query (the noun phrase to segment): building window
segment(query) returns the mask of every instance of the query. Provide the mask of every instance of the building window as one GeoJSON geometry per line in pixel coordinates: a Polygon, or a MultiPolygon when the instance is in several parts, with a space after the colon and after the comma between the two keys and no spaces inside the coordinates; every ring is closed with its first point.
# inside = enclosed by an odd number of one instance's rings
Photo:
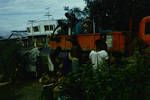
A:
{"type": "Polygon", "coordinates": [[[49,25],[44,25],[44,27],[45,31],[49,31],[49,25]]]}
{"type": "Polygon", "coordinates": [[[53,25],[50,25],[50,31],[54,29],[53,25]]]}
{"type": "Polygon", "coordinates": [[[27,27],[27,32],[30,33],[30,29],[31,28],[27,27]]]}
{"type": "Polygon", "coordinates": [[[34,26],[33,29],[34,32],[38,32],[39,31],[39,27],[38,26],[34,26]]]}
{"type": "Polygon", "coordinates": [[[150,22],[147,22],[145,25],[145,34],[149,34],[150,36],[150,22]]]}
{"type": "Polygon", "coordinates": [[[54,30],[55,26],[56,25],[44,25],[45,32],[46,31],[50,31],[54,30]]]}

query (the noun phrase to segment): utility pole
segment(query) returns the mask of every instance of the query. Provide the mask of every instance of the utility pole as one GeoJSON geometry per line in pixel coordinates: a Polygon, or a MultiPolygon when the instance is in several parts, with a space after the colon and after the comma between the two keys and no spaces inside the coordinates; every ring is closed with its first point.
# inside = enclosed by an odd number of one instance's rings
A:
{"type": "Polygon", "coordinates": [[[95,23],[94,16],[92,20],[93,24],[93,32],[95,35],[95,23]]]}
{"type": "MultiPolygon", "coordinates": [[[[50,14],[50,7],[49,7],[45,9],[49,11],[44,15],[48,17],[48,21],[49,25],[48,24],[49,30],[49,34],[51,34],[50,29],[50,16],[53,16],[51,15],[50,14]]],[[[48,33],[46,36],[46,46],[48,43],[48,33]]]]}
{"type": "Polygon", "coordinates": [[[30,20],[27,22],[31,23],[31,29],[30,27],[31,31],[32,41],[35,45],[35,42],[33,38],[33,23],[37,21],[35,20],[30,20]]]}
{"type": "Polygon", "coordinates": [[[49,11],[44,15],[48,17],[49,29],[49,34],[50,32],[50,16],[53,16],[51,15],[50,14],[50,8],[49,7],[45,9],[49,11]]]}

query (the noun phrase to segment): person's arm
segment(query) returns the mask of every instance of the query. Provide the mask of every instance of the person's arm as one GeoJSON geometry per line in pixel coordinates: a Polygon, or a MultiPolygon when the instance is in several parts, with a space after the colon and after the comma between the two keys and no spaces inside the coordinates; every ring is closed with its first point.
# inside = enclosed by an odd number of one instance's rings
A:
{"type": "Polygon", "coordinates": [[[71,60],[79,60],[75,57],[72,57],[70,52],[68,56],[69,60],[73,61],[71,60]]]}
{"type": "Polygon", "coordinates": [[[93,54],[94,54],[95,51],[93,49],[89,54],[89,59],[91,59],[93,54]]]}

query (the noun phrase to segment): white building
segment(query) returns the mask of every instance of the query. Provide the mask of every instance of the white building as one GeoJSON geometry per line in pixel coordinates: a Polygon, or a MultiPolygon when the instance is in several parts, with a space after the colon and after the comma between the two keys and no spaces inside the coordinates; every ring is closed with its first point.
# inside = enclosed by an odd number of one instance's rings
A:
{"type": "Polygon", "coordinates": [[[45,34],[49,35],[52,34],[54,29],[55,29],[58,24],[57,25],[57,20],[42,20],[40,21],[29,21],[31,22],[27,24],[27,29],[28,35],[47,35],[45,34]]]}

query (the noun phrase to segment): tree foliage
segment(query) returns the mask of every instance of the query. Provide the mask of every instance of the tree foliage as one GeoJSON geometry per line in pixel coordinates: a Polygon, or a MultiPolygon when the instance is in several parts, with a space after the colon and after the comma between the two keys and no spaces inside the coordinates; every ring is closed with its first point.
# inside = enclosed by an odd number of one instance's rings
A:
{"type": "Polygon", "coordinates": [[[144,0],[83,0],[87,3],[87,7],[89,8],[91,18],[94,18],[97,26],[100,27],[104,28],[102,29],[107,29],[109,28],[117,30],[129,30],[129,23],[131,19],[132,21],[133,32],[134,31],[138,31],[138,26],[141,19],[142,18],[145,16],[149,16],[150,15],[149,10],[150,12],[150,7],[148,6],[150,3],[150,1],[144,0]]]}
{"type": "Polygon", "coordinates": [[[4,77],[8,78],[6,79],[10,78],[14,78],[15,74],[15,67],[16,69],[19,65],[18,64],[20,60],[20,63],[22,59],[20,58],[19,53],[20,52],[22,51],[19,51],[21,46],[21,44],[16,40],[3,40],[1,41],[0,42],[0,51],[1,49],[0,58],[0,72],[3,76],[4,73],[4,77]]]}

